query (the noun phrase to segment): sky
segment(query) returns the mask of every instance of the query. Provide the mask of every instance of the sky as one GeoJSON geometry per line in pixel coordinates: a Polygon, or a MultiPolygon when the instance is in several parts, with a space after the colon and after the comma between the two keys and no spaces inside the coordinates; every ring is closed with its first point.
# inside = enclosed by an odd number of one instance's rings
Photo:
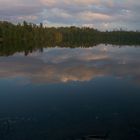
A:
{"type": "Polygon", "coordinates": [[[140,30],[140,0],[0,0],[0,20],[5,20],[10,21],[15,23],[24,21],[25,20],[29,22],[35,23],[37,24],[42,23],[46,26],[86,26],[96,28],[100,30],[109,30],[122,28],[128,30],[140,30]]]}

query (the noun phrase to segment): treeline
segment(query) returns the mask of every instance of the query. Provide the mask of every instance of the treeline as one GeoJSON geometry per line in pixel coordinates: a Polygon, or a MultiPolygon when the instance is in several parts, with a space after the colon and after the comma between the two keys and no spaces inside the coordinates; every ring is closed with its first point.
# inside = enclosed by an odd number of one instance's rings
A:
{"type": "Polygon", "coordinates": [[[42,24],[38,25],[36,25],[31,23],[27,23],[25,20],[22,24],[15,25],[11,23],[7,22],[0,22],[0,37],[2,41],[6,43],[8,42],[13,43],[13,42],[21,44],[26,42],[36,44],[47,46],[51,46],[72,44],[76,44],[76,45],[80,43],[83,44],[81,43],[95,42],[95,44],[98,40],[98,33],[100,32],[94,29],[88,28],[69,27],[61,27],[57,28],[53,27],[49,28],[45,27],[44,28],[42,24]]]}
{"type": "Polygon", "coordinates": [[[87,27],[73,27],[75,26],[69,27],[61,27],[57,28],[53,27],[49,28],[50,27],[43,27],[43,24],[37,25],[36,24],[28,23],[25,20],[22,24],[20,23],[16,25],[6,21],[1,21],[0,24],[0,51],[5,50],[11,53],[11,52],[15,50],[19,51],[26,50],[24,49],[31,51],[35,49],[46,47],[52,47],[56,46],[67,47],[79,47],[77,46],[84,47],[92,46],[103,43],[105,44],[126,45],[140,45],[140,32],[138,31],[125,31],[121,30],[115,31],[107,31],[103,32],[96,29],[91,28],[87,27]]]}

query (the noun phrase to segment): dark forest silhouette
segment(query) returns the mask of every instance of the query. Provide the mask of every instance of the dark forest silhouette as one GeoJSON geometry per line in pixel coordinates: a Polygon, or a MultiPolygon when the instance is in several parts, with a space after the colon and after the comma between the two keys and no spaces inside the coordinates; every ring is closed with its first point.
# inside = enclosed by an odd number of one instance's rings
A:
{"type": "Polygon", "coordinates": [[[87,47],[96,45],[100,44],[104,44],[125,45],[140,45],[140,32],[138,31],[125,31],[121,29],[120,30],[112,31],[100,31],[96,29],[87,27],[73,27],[75,26],[67,27],[57,27],[59,28],[54,27],[48,28],[50,27],[44,27],[43,24],[38,25],[30,23],[27,23],[25,20],[22,24],[20,23],[16,25],[6,21],[1,21],[0,24],[0,55],[8,55],[12,54],[16,52],[23,52],[24,50],[25,54],[27,54],[32,51],[38,49],[40,49],[41,52],[43,47],[56,47],[54,46],[68,47],[74,48],[75,47],[87,47]]]}

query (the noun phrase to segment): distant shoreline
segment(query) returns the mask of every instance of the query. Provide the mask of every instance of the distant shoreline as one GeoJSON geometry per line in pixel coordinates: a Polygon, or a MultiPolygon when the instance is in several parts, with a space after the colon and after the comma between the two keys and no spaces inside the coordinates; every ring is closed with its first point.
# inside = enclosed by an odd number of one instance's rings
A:
{"type": "Polygon", "coordinates": [[[31,47],[32,46],[41,46],[39,47],[46,46],[68,46],[72,47],[79,46],[91,46],[92,44],[96,45],[97,44],[104,44],[125,45],[140,45],[140,31],[127,31],[120,29],[121,30],[107,31],[100,31],[96,29],[88,27],[77,27],[73,26],[69,27],[57,27],[59,28],[53,27],[44,27],[42,23],[39,24],[41,25],[37,25],[32,23],[27,23],[25,20],[22,24],[20,23],[16,25],[12,23],[5,21],[0,21],[0,44],[3,46],[9,46],[7,45],[16,46],[23,46],[27,45],[31,47]]]}

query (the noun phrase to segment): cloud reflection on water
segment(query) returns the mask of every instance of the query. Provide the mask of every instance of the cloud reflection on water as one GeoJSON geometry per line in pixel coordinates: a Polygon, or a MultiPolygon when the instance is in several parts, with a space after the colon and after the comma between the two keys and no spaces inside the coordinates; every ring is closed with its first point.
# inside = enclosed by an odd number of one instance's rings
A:
{"type": "Polygon", "coordinates": [[[140,57],[140,49],[131,47],[121,47],[123,48],[100,45],[96,47],[90,48],[77,48],[75,49],[63,48],[45,49],[43,53],[33,53],[26,57],[18,54],[14,56],[6,57],[0,57],[0,78],[15,78],[19,77],[26,78],[29,82],[34,83],[64,83],[74,81],[84,82],[85,81],[89,81],[95,78],[103,76],[112,76],[121,78],[125,78],[130,77],[136,82],[140,83],[140,61],[139,63],[140,57]]]}

